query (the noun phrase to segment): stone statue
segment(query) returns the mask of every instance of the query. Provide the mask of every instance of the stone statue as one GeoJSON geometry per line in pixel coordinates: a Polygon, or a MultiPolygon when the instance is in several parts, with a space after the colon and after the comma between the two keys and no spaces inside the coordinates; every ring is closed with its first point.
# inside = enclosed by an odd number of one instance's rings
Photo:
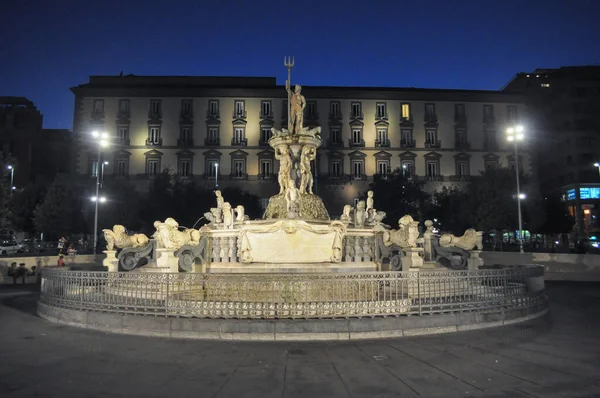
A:
{"type": "Polygon", "coordinates": [[[367,212],[368,212],[373,209],[374,209],[374,200],[373,196],[374,194],[372,190],[369,190],[367,193],[366,208],[367,212]]]}
{"type": "Polygon", "coordinates": [[[312,188],[313,184],[313,178],[311,170],[311,161],[315,159],[316,155],[316,148],[307,145],[302,148],[300,162],[300,171],[301,175],[300,192],[305,193],[313,194],[312,188]]]}
{"type": "Polygon", "coordinates": [[[440,247],[457,247],[467,251],[473,250],[475,248],[482,251],[482,246],[481,239],[475,229],[470,228],[465,231],[462,237],[458,237],[452,234],[444,234],[440,237],[439,242],[440,247]]]}
{"type": "Polygon", "coordinates": [[[210,224],[215,223],[215,218],[212,212],[205,212],[203,215],[205,219],[209,221],[210,224]]]}
{"type": "Polygon", "coordinates": [[[343,209],[343,212],[340,218],[341,221],[351,221],[351,217],[352,207],[351,205],[345,205],[343,209]]]}
{"type": "Polygon", "coordinates": [[[304,110],[306,106],[306,102],[305,98],[301,93],[301,89],[302,89],[300,85],[295,85],[295,91],[292,91],[290,87],[290,80],[286,80],[286,90],[288,93],[288,102],[290,110],[288,125],[288,130],[294,134],[298,134],[302,130],[303,126],[303,120],[304,110]]]}
{"type": "Polygon", "coordinates": [[[287,191],[286,189],[285,195],[288,217],[289,218],[298,218],[300,215],[299,200],[300,202],[300,191],[296,186],[294,180],[288,176],[287,191]]]}
{"type": "Polygon", "coordinates": [[[179,224],[172,218],[167,218],[164,222],[156,221],[153,223],[157,231],[152,235],[160,245],[161,247],[169,249],[177,249],[185,245],[196,246],[200,241],[200,231],[193,229],[186,229],[182,231],[179,231],[179,224]]]}
{"type": "Polygon", "coordinates": [[[359,201],[356,208],[355,213],[355,227],[361,228],[364,227],[364,224],[366,220],[366,208],[365,201],[359,201]]]}
{"type": "Polygon", "coordinates": [[[417,247],[417,240],[419,235],[418,226],[419,222],[414,220],[410,215],[405,215],[398,221],[399,229],[395,230],[385,231],[383,235],[383,242],[385,246],[390,246],[394,244],[398,245],[401,248],[413,248],[417,247]]]}
{"type": "Polygon", "coordinates": [[[245,220],[245,216],[244,214],[245,210],[243,205],[238,205],[235,209],[236,217],[235,221],[239,222],[243,222],[245,220]]]}
{"type": "Polygon", "coordinates": [[[224,202],[224,198],[223,198],[220,190],[217,190],[213,193],[215,193],[217,202],[217,207],[218,209],[222,209],[224,202]]]}
{"type": "Polygon", "coordinates": [[[386,216],[386,212],[382,211],[377,211],[374,209],[371,211],[374,213],[373,220],[374,224],[377,225],[381,224],[381,223],[386,216]]]}
{"type": "Polygon", "coordinates": [[[230,203],[228,202],[224,202],[223,205],[222,209],[223,221],[223,225],[225,229],[232,229],[234,224],[234,212],[230,203]]]}
{"type": "MultiPolygon", "coordinates": [[[[215,224],[219,224],[222,223],[222,208],[210,208],[211,219],[213,220],[215,224]]],[[[207,219],[209,219],[208,216],[207,219]]]]}
{"type": "Polygon", "coordinates": [[[290,173],[292,166],[292,160],[291,156],[290,151],[287,145],[281,145],[275,152],[275,158],[279,160],[280,164],[278,176],[278,182],[280,186],[280,190],[279,194],[284,194],[288,188],[288,184],[290,180],[294,182],[290,177],[290,173]]]}
{"type": "Polygon", "coordinates": [[[123,248],[138,247],[146,246],[149,242],[149,238],[143,234],[136,234],[129,236],[126,231],[126,228],[122,225],[114,225],[112,230],[108,229],[103,229],[104,236],[107,243],[107,251],[113,251],[115,247],[123,249],[123,248]]]}

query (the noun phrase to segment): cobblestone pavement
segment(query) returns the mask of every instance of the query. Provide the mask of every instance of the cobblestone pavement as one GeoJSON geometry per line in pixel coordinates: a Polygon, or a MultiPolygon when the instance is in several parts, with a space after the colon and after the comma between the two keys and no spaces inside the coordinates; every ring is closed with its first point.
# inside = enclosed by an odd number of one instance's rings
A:
{"type": "Polygon", "coordinates": [[[600,397],[600,284],[548,283],[551,306],[551,314],[528,323],[478,331],[431,336],[358,342],[272,343],[250,343],[167,339],[111,334],[57,325],[37,317],[35,313],[37,294],[33,285],[0,286],[0,397],[145,397],[201,397],[311,397],[545,397],[600,397]]]}

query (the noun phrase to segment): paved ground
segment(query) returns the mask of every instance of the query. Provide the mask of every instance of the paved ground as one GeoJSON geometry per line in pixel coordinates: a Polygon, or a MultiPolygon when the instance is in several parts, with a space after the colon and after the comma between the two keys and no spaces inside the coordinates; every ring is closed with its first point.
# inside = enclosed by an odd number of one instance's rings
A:
{"type": "Polygon", "coordinates": [[[347,343],[235,343],[122,336],[57,325],[38,318],[35,314],[36,293],[33,286],[0,286],[0,397],[145,397],[196,397],[287,397],[456,397],[600,397],[600,285],[568,284],[550,284],[551,315],[525,324],[486,330],[425,337],[347,343]]]}

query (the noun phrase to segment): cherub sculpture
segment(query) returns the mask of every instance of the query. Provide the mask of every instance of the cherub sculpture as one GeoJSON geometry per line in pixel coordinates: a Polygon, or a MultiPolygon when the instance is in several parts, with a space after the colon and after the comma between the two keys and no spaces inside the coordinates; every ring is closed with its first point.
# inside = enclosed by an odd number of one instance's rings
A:
{"type": "Polygon", "coordinates": [[[345,205],[343,209],[343,212],[340,218],[341,221],[351,221],[351,214],[352,210],[353,210],[351,205],[345,205]]]}
{"type": "Polygon", "coordinates": [[[145,246],[149,243],[149,239],[146,235],[142,234],[136,234],[129,236],[127,233],[126,228],[122,225],[114,225],[112,230],[108,229],[103,229],[104,236],[107,243],[107,250],[110,251],[114,250],[115,247],[120,248],[140,247],[145,246]]]}

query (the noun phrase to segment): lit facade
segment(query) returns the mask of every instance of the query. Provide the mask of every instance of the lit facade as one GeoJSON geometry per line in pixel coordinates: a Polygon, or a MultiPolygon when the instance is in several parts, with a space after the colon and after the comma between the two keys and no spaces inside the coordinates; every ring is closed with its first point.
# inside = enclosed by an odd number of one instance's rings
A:
{"type": "MultiPolygon", "coordinates": [[[[277,86],[275,78],[256,78],[92,76],[89,82],[71,89],[75,95],[74,130],[80,142],[77,170],[82,177],[93,177],[98,171],[97,147],[88,137],[93,130],[106,131],[111,137],[111,146],[103,151],[101,162],[108,161],[104,178],[126,178],[142,182],[167,168],[183,177],[221,186],[236,185],[266,200],[278,190],[276,179],[278,166],[268,142],[272,127],[287,126],[287,95],[283,86],[277,86]]],[[[315,188],[334,212],[364,193],[375,174],[386,174],[398,168],[414,178],[425,180],[428,189],[433,190],[444,184],[458,184],[480,174],[485,168],[515,165],[513,151],[505,136],[506,127],[522,122],[524,106],[521,95],[491,91],[483,91],[353,87],[302,87],[307,101],[304,125],[322,127],[323,144],[319,150],[315,170],[315,188]]],[[[530,170],[528,153],[524,151],[519,163],[526,173],[530,170]]]]}

